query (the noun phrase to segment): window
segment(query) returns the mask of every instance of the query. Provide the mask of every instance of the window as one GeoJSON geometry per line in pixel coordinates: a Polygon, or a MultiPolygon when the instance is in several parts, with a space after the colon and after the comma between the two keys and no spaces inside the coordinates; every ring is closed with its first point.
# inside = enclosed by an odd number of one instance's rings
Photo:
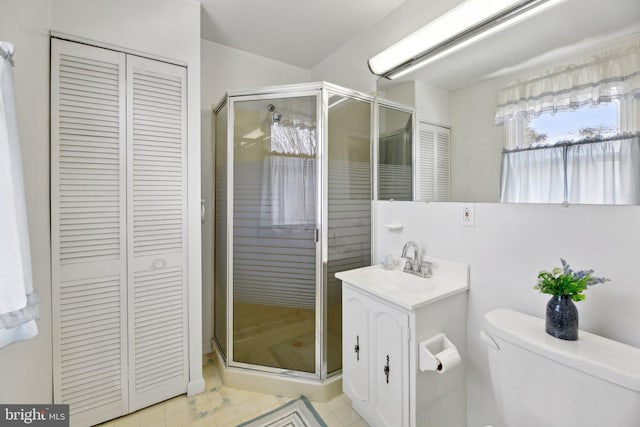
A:
{"type": "Polygon", "coordinates": [[[523,114],[509,120],[506,124],[508,147],[503,154],[501,186],[501,202],[620,204],[640,204],[640,140],[637,133],[632,133],[637,123],[637,100],[629,99],[582,106],[575,109],[556,112],[545,112],[530,118],[523,114]]]}
{"type": "Polygon", "coordinates": [[[535,146],[541,144],[549,145],[564,141],[597,137],[601,138],[615,135],[619,132],[618,103],[610,102],[591,107],[584,107],[570,111],[564,111],[553,114],[543,114],[530,120],[524,119],[523,133],[522,138],[525,146],[535,146]]]}
{"type": "Polygon", "coordinates": [[[640,75],[638,71],[638,55],[640,51],[640,38],[621,42],[616,48],[600,52],[578,61],[511,84],[498,91],[498,106],[495,117],[495,125],[505,125],[506,134],[502,165],[501,201],[633,204],[640,204],[640,132],[640,75]]]}
{"type": "Polygon", "coordinates": [[[626,132],[635,132],[636,126],[635,113],[637,100],[630,100],[604,102],[594,106],[587,105],[571,110],[565,110],[554,113],[550,111],[531,118],[521,115],[508,121],[505,127],[507,144],[506,149],[548,146],[563,142],[597,138],[604,139],[626,132]]]}

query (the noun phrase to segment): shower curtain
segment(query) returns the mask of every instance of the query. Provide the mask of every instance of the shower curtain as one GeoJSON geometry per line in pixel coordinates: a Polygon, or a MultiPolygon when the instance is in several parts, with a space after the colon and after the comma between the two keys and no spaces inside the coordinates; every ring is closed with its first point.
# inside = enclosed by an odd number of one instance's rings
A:
{"type": "Polygon", "coordinates": [[[0,349],[14,342],[28,339],[37,335],[38,301],[37,295],[33,291],[30,250],[25,197],[15,103],[12,69],[13,62],[12,57],[14,49],[12,44],[0,41],[0,349]]]}

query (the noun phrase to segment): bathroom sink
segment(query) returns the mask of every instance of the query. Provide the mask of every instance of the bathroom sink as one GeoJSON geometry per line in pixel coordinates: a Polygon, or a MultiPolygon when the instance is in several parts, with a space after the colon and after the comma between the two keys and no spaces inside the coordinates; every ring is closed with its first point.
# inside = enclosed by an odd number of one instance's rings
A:
{"type": "Polygon", "coordinates": [[[433,288],[433,281],[429,278],[423,278],[404,272],[401,269],[387,270],[378,265],[364,268],[359,274],[362,276],[362,280],[366,281],[370,286],[383,288],[394,292],[397,291],[411,293],[421,293],[429,291],[433,288]]]}
{"type": "Polygon", "coordinates": [[[408,309],[414,309],[468,289],[468,266],[469,265],[433,257],[429,257],[428,261],[432,263],[433,276],[429,278],[423,278],[402,271],[401,267],[391,270],[386,270],[380,264],[336,273],[337,278],[384,300],[408,309]]]}

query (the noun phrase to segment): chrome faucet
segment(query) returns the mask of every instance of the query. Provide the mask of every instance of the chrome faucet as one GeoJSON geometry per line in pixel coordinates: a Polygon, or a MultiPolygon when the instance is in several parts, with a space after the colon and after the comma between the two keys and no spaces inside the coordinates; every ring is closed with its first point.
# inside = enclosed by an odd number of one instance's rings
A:
{"type": "Polygon", "coordinates": [[[403,270],[405,272],[416,275],[420,277],[425,278],[431,277],[431,263],[422,260],[420,254],[419,248],[416,242],[412,241],[408,241],[403,248],[401,257],[407,260],[405,263],[403,270]],[[412,258],[407,255],[408,248],[413,248],[413,256],[412,258]]]}
{"type": "Polygon", "coordinates": [[[401,257],[407,259],[404,267],[404,271],[411,271],[415,270],[415,265],[418,259],[419,255],[419,248],[416,242],[412,241],[408,241],[404,246],[402,252],[401,257]],[[413,258],[409,258],[407,255],[408,248],[413,248],[413,258]]]}

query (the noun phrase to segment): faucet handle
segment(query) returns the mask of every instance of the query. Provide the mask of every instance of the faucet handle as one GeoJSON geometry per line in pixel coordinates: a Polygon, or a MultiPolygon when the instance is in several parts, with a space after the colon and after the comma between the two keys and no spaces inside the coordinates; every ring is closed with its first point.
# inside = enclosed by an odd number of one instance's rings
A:
{"type": "Polygon", "coordinates": [[[432,276],[432,270],[431,272],[432,263],[427,261],[423,261],[421,257],[421,259],[419,262],[418,268],[419,272],[422,277],[428,278],[432,276]]]}

